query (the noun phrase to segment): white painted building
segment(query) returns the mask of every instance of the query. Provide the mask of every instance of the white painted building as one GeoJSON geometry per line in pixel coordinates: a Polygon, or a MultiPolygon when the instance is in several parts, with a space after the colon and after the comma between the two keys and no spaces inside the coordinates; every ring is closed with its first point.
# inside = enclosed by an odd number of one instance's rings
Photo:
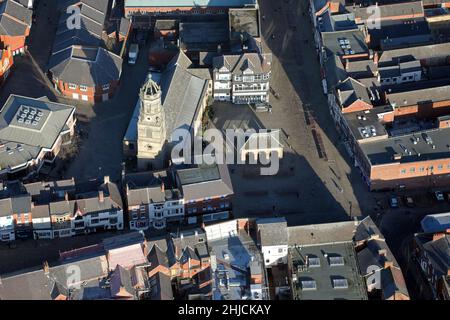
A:
{"type": "Polygon", "coordinates": [[[217,57],[213,59],[213,87],[214,91],[213,96],[215,100],[222,101],[230,101],[236,104],[258,103],[263,102],[269,103],[269,96],[271,69],[271,62],[272,58],[271,54],[247,53],[239,55],[225,55],[217,57]]]}
{"type": "Polygon", "coordinates": [[[266,268],[279,264],[287,264],[288,246],[287,223],[285,218],[266,218],[266,219],[257,219],[257,240],[264,258],[264,264],[266,268]]]}
{"type": "Polygon", "coordinates": [[[10,198],[0,200],[0,241],[10,241],[15,240],[14,222],[10,198]]]}

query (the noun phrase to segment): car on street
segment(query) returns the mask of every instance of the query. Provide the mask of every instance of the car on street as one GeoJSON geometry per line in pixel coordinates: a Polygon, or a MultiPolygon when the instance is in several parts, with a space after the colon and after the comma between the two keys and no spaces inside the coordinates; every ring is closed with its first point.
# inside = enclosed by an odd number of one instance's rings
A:
{"type": "Polygon", "coordinates": [[[158,67],[154,66],[149,66],[148,72],[149,71],[151,73],[161,73],[161,71],[158,67]]]}
{"type": "Polygon", "coordinates": [[[139,52],[139,48],[138,44],[134,43],[130,45],[130,47],[128,55],[128,64],[133,65],[135,65],[138,57],[139,52]]]}
{"type": "Polygon", "coordinates": [[[390,200],[389,201],[390,207],[393,208],[398,208],[399,206],[399,204],[397,196],[391,196],[390,200]]]}
{"type": "Polygon", "coordinates": [[[256,103],[254,106],[255,113],[256,112],[272,112],[272,106],[266,103],[256,103]]]}
{"type": "Polygon", "coordinates": [[[443,193],[441,191],[437,191],[434,193],[436,200],[440,202],[445,200],[444,197],[443,193]]]}
{"type": "Polygon", "coordinates": [[[409,196],[406,196],[405,199],[405,203],[407,207],[411,207],[410,208],[415,206],[414,200],[413,197],[409,196]]]}

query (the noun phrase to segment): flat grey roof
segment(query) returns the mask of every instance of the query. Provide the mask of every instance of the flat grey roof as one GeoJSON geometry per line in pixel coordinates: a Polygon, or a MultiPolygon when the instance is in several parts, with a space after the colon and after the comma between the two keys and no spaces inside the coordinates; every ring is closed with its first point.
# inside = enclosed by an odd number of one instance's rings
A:
{"type": "Polygon", "coordinates": [[[240,35],[240,34],[244,35],[244,39],[249,36],[258,38],[260,37],[259,14],[258,9],[254,8],[241,8],[237,9],[229,9],[229,19],[230,37],[233,39],[237,39],[240,35]]]}
{"type": "Polygon", "coordinates": [[[389,105],[372,108],[365,111],[361,111],[342,114],[349,128],[353,135],[357,140],[361,140],[378,139],[381,137],[387,138],[388,133],[383,124],[380,123],[379,116],[385,113],[393,113],[394,111],[393,107],[389,105]]]}
{"type": "MultiPolygon", "coordinates": [[[[449,141],[450,128],[442,128],[422,131],[398,136],[394,136],[378,141],[368,142],[360,144],[362,150],[372,165],[379,165],[391,163],[404,163],[440,159],[450,159],[450,154],[449,141]],[[401,155],[401,160],[393,160],[396,154],[401,155]],[[425,141],[427,136],[433,142],[429,144],[425,141]],[[418,139],[417,145],[413,142],[418,139]],[[433,150],[433,145],[435,146],[433,150]]],[[[433,172],[438,172],[436,167],[433,172]]],[[[447,166],[447,163],[442,164],[447,166]]]]}
{"type": "Polygon", "coordinates": [[[293,268],[296,272],[297,280],[294,284],[294,299],[299,300],[368,300],[366,285],[359,271],[355,252],[352,241],[345,243],[340,243],[321,245],[298,246],[290,247],[289,251],[292,262],[293,268]]]}
{"type": "Polygon", "coordinates": [[[355,54],[369,53],[369,49],[365,41],[365,37],[363,32],[357,28],[353,30],[349,30],[329,32],[325,32],[321,33],[324,46],[328,52],[328,57],[332,54],[342,55],[355,54]]]}

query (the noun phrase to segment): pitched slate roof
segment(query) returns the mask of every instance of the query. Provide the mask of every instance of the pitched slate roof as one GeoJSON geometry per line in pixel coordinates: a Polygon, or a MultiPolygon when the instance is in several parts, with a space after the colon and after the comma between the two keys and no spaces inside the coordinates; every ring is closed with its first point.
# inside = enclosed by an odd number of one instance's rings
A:
{"type": "Polygon", "coordinates": [[[170,276],[168,276],[160,272],[158,272],[148,280],[151,286],[150,290],[150,294],[151,300],[174,300],[170,276]]]}
{"type": "Polygon", "coordinates": [[[67,83],[71,83],[79,85],[84,85],[88,87],[101,86],[109,84],[113,81],[118,81],[122,71],[122,59],[118,56],[102,48],[96,47],[76,46],[72,46],[52,56],[49,63],[49,69],[54,77],[67,83]]]}
{"type": "Polygon", "coordinates": [[[164,266],[162,267],[169,268],[169,263],[168,258],[166,252],[165,252],[159,248],[160,247],[156,244],[152,246],[152,248],[147,256],[147,260],[148,259],[150,264],[149,271],[153,270],[159,266],[164,266]]]}
{"type": "Polygon", "coordinates": [[[209,197],[225,196],[234,194],[228,169],[226,165],[202,165],[200,166],[194,166],[177,170],[177,174],[179,179],[180,185],[185,201],[202,199],[209,197]]]}
{"type": "Polygon", "coordinates": [[[32,19],[32,11],[26,8],[14,1],[10,0],[5,0],[0,3],[0,35],[19,36],[25,35],[26,30],[31,27],[32,19]]]}
{"type": "Polygon", "coordinates": [[[59,51],[67,48],[72,45],[100,45],[109,3],[108,0],[80,0],[69,0],[59,4],[62,12],[57,29],[56,36],[54,43],[53,54],[57,53],[59,51]],[[72,14],[72,10],[68,10],[67,7],[77,5],[80,10],[80,28],[73,29],[69,28],[67,22],[72,14]]]}
{"type": "Polygon", "coordinates": [[[213,67],[216,71],[224,67],[228,70],[234,75],[242,75],[246,69],[250,69],[255,74],[259,74],[266,73],[270,72],[271,68],[272,54],[245,53],[241,55],[223,55],[213,58],[213,67]]]}
{"type": "Polygon", "coordinates": [[[162,74],[161,79],[160,87],[162,91],[161,98],[165,120],[166,130],[166,136],[170,138],[174,130],[182,128],[188,130],[192,127],[194,118],[196,114],[207,89],[207,83],[206,79],[200,77],[190,72],[190,68],[192,63],[186,55],[181,50],[169,63],[162,74]]]}
{"type": "MultiPolygon", "coordinates": [[[[43,100],[14,95],[10,95],[0,112],[0,141],[3,146],[0,149],[0,168],[12,168],[25,163],[36,158],[43,148],[51,149],[59,137],[61,133],[68,129],[66,125],[67,121],[72,117],[75,111],[75,107],[47,101],[43,100]],[[35,111],[35,117],[27,123],[24,119],[25,110],[28,112],[35,111]]],[[[32,115],[27,113],[27,117],[32,115]]]]}
{"type": "Polygon", "coordinates": [[[445,57],[449,56],[450,48],[450,43],[443,43],[439,44],[418,46],[399,49],[383,51],[378,61],[379,66],[381,66],[416,60],[428,59],[441,57],[445,57]]]}
{"type": "Polygon", "coordinates": [[[369,95],[367,88],[362,84],[356,80],[352,78],[348,78],[336,86],[336,88],[340,102],[343,108],[349,107],[350,105],[359,100],[361,100],[371,105],[372,104],[369,95]]]}
{"type": "Polygon", "coordinates": [[[256,222],[259,235],[260,246],[271,246],[288,245],[288,238],[287,223],[285,218],[265,218],[263,219],[258,219],[256,222]]]}
{"type": "Polygon", "coordinates": [[[111,276],[111,286],[110,288],[112,297],[124,297],[121,295],[125,295],[131,299],[133,299],[135,295],[135,290],[132,283],[132,276],[130,270],[127,270],[118,264],[111,276]]]}

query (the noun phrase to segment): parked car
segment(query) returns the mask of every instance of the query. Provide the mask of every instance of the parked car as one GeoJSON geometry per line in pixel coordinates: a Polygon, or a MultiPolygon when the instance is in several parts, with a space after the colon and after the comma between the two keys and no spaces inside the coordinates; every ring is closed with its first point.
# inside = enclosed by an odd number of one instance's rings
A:
{"type": "Polygon", "coordinates": [[[440,202],[445,200],[444,197],[443,193],[441,191],[437,191],[434,193],[436,200],[440,202]]]}
{"type": "Polygon", "coordinates": [[[415,205],[413,197],[409,196],[406,196],[405,199],[405,203],[407,207],[414,207],[415,205]]]}
{"type": "Polygon", "coordinates": [[[138,57],[139,52],[139,48],[138,44],[134,43],[135,44],[131,44],[128,55],[128,63],[131,65],[135,65],[138,57]]]}
{"type": "Polygon", "coordinates": [[[254,105],[255,112],[271,112],[272,110],[272,106],[266,103],[258,103],[254,105]]]}
{"type": "Polygon", "coordinates": [[[397,196],[391,196],[390,200],[389,201],[390,207],[393,208],[398,208],[399,206],[399,204],[397,196]]]}
{"type": "Polygon", "coordinates": [[[154,66],[149,66],[149,67],[148,71],[152,73],[161,73],[161,71],[158,67],[154,66]]]}

